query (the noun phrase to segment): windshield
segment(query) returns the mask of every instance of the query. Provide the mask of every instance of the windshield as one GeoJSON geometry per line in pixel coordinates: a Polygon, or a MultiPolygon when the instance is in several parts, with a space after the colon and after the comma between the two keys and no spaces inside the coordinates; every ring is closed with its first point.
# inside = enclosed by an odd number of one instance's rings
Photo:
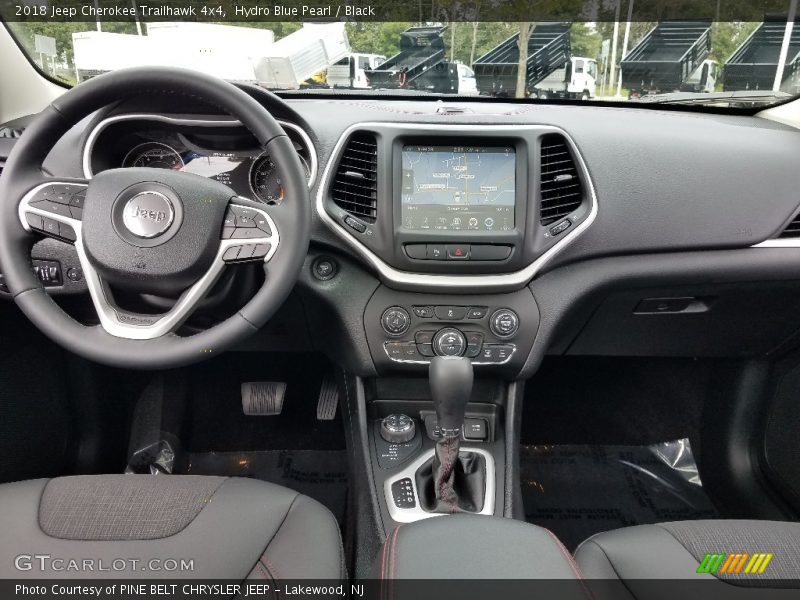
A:
{"type": "Polygon", "coordinates": [[[311,5],[289,2],[286,6],[254,2],[234,9],[225,2],[214,13],[212,3],[166,2],[159,13],[153,3],[88,1],[5,7],[2,13],[16,39],[42,71],[68,85],[75,85],[103,73],[131,66],[155,65],[191,68],[232,81],[252,83],[277,92],[446,95],[518,99],[645,102],[737,106],[771,105],[800,95],[800,24],[795,0],[773,2],[783,13],[742,12],[743,20],[720,20],[691,14],[658,20],[656,14],[636,12],[647,0],[598,0],[593,4],[605,10],[586,18],[586,2],[556,2],[576,11],[560,10],[558,19],[531,21],[498,20],[496,3],[478,0],[462,3],[421,1],[393,11],[414,20],[376,21],[374,6],[362,6],[366,20],[360,20],[354,6],[332,2],[316,21],[300,17],[311,5]],[[192,21],[181,21],[180,12],[164,12],[166,6],[195,10],[192,21]],[[102,12],[104,6],[114,4],[116,12],[102,12]],[[330,20],[335,10],[344,20],[330,20]],[[435,21],[435,15],[454,18],[435,21]]]}

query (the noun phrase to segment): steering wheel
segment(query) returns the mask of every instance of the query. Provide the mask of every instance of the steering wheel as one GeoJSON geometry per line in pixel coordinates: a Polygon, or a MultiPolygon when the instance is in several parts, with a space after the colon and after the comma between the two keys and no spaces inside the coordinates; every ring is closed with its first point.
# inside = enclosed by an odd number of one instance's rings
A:
{"type": "Polygon", "coordinates": [[[309,247],[311,207],[304,171],[293,146],[282,128],[262,105],[237,87],[214,77],[185,69],[137,67],[108,73],[80,84],[54,101],[31,123],[12,151],[0,180],[0,266],[17,305],[40,330],[66,349],[94,361],[120,367],[148,369],[173,368],[207,359],[257,331],[279,308],[295,284],[309,247]],[[285,201],[273,206],[240,197],[225,184],[193,174],[153,168],[127,168],[106,170],[89,180],[45,176],[41,165],[54,144],[76,123],[100,108],[129,97],[158,93],[172,94],[177,100],[191,96],[215,105],[238,120],[272,158],[285,191],[285,201]],[[33,272],[30,251],[33,241],[43,235],[74,244],[100,324],[88,326],[75,321],[50,298],[33,272]],[[216,282],[229,263],[263,262],[266,282],[240,310],[221,323],[194,335],[183,337],[175,333],[216,282]],[[178,297],[171,310],[159,316],[126,311],[115,303],[112,288],[144,294],[165,294],[178,297]]]}

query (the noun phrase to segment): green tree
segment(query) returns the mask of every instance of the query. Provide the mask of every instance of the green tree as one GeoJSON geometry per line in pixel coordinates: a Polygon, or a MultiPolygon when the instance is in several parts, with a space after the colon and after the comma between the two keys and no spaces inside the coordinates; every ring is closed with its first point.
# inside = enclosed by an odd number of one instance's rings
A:
{"type": "Polygon", "coordinates": [[[601,50],[602,38],[596,27],[587,24],[583,22],[577,22],[572,24],[570,34],[570,40],[573,55],[596,59],[599,55],[601,50]]]}
{"type": "Polygon", "coordinates": [[[346,29],[353,52],[379,54],[389,57],[399,52],[400,34],[414,24],[409,22],[347,22],[346,29]]]}

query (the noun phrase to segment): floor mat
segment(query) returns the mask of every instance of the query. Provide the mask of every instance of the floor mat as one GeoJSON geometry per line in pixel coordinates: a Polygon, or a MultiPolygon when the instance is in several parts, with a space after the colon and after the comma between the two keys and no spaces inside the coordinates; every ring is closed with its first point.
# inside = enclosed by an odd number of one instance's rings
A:
{"type": "Polygon", "coordinates": [[[287,487],[315,499],[327,507],[342,525],[345,513],[347,486],[347,477],[346,468],[347,460],[345,451],[288,450],[272,450],[274,451],[190,453],[181,459],[182,464],[178,470],[185,474],[240,476],[256,478],[287,487]]]}
{"type": "Polygon", "coordinates": [[[520,453],[522,492],[527,521],[552,530],[572,552],[581,541],[596,533],[634,525],[677,520],[716,518],[718,514],[702,487],[687,439],[650,446],[550,445],[522,446],[520,453]]]}
{"type": "Polygon", "coordinates": [[[324,377],[331,369],[325,358],[315,354],[245,353],[230,353],[189,369],[191,408],[188,431],[181,436],[184,447],[191,452],[206,452],[269,451],[285,449],[320,450],[345,450],[345,439],[340,409],[336,411],[336,418],[332,420],[317,420],[317,403],[324,377]],[[245,382],[284,382],[287,386],[281,415],[253,416],[244,414],[242,407],[241,384],[245,382]]]}

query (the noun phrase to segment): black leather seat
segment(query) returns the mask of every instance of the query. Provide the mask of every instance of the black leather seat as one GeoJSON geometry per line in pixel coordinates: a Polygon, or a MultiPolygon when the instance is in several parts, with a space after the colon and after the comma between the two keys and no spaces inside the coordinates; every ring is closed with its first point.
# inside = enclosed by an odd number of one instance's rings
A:
{"type": "Polygon", "coordinates": [[[787,522],[740,520],[695,520],[636,526],[598,534],[583,542],[575,552],[576,561],[585,577],[592,580],[618,580],[621,585],[605,587],[615,598],[628,599],[653,597],[653,581],[678,580],[704,581],[704,589],[721,597],[727,597],[726,592],[742,594],[743,588],[756,587],[762,592],[767,588],[790,588],[796,591],[800,586],[800,524],[787,522]],[[696,573],[707,554],[726,554],[725,558],[719,559],[719,568],[732,555],[739,554],[742,568],[711,569],[716,573],[696,573]],[[763,572],[745,572],[750,562],[758,560],[758,554],[772,554],[763,572]]]}
{"type": "Polygon", "coordinates": [[[291,579],[313,579],[338,580],[344,577],[343,551],[338,525],[329,511],[314,500],[285,488],[253,479],[170,475],[101,475],[25,481],[0,485],[0,529],[3,533],[0,549],[0,578],[79,577],[152,578],[156,577],[241,580],[252,578],[272,580],[291,579]],[[100,570],[100,560],[109,571],[100,570]]]}

